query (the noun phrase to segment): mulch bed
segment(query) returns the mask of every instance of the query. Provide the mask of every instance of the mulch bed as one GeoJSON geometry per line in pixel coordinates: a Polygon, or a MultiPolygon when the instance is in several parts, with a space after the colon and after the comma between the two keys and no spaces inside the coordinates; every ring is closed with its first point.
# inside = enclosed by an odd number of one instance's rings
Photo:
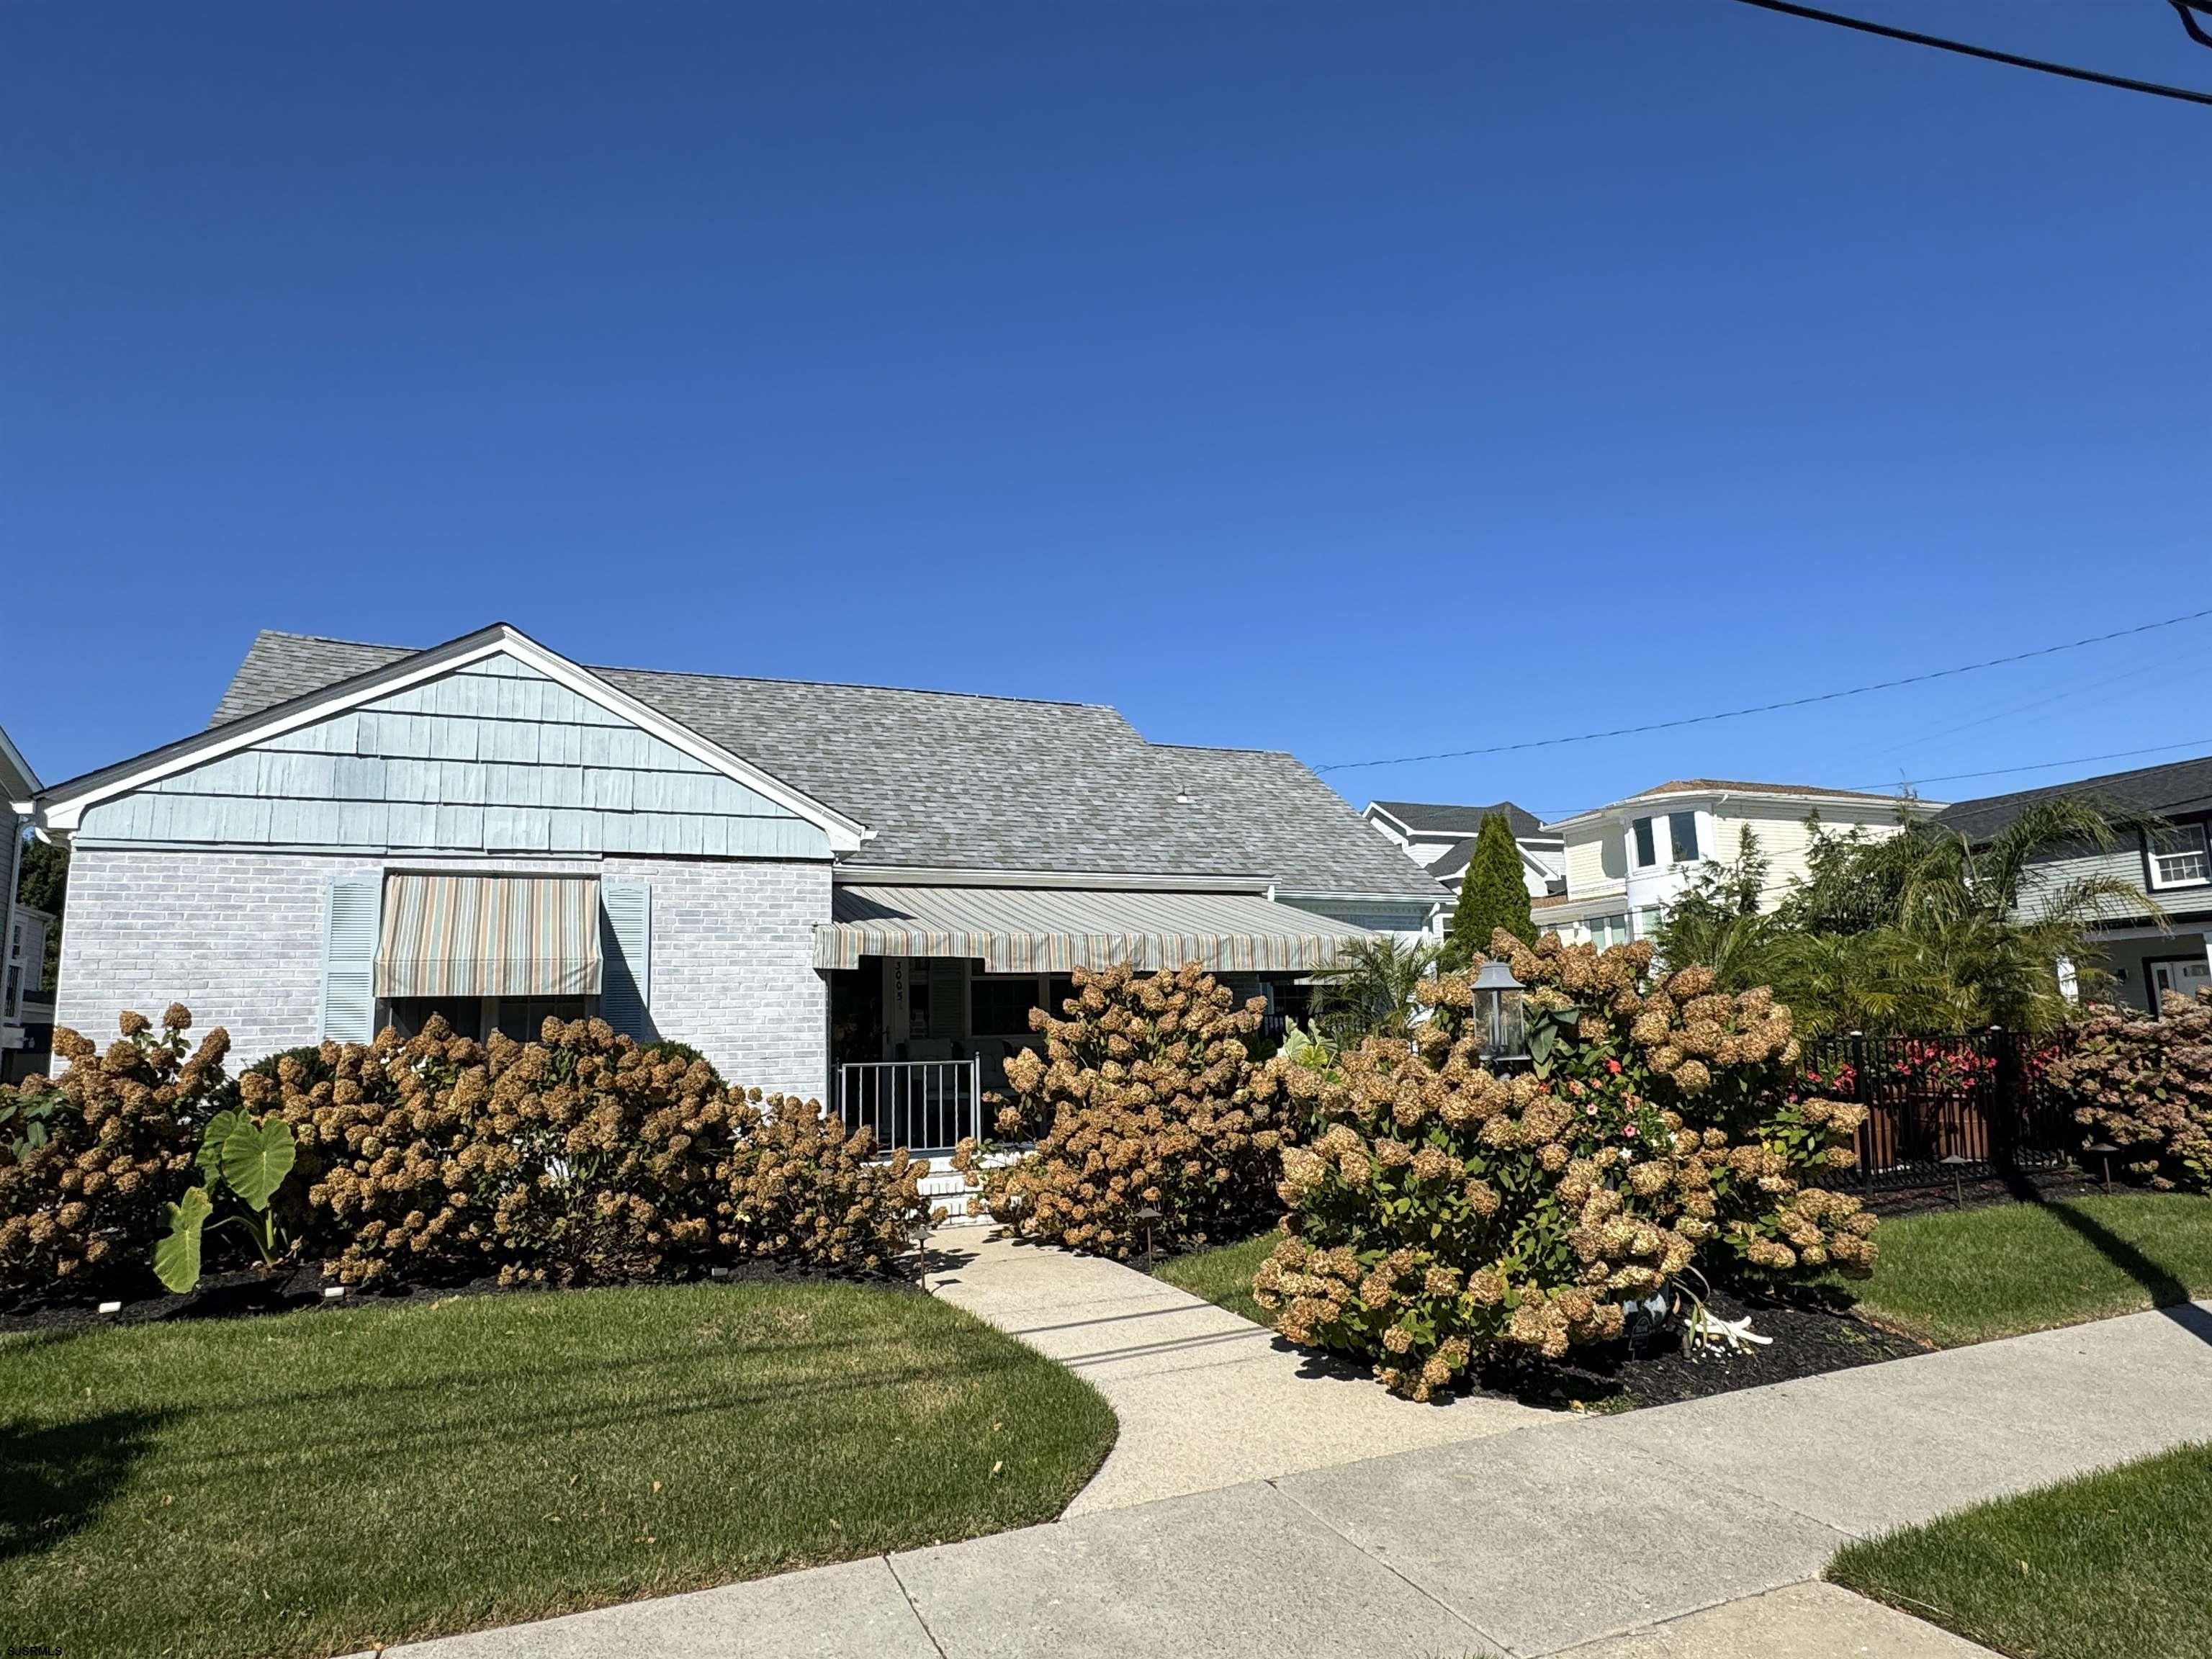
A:
{"type": "MultiPolygon", "coordinates": [[[[2075,1169],[2060,1168],[2045,1171],[2026,1171],[1961,1182],[1955,1188],[1949,1183],[1875,1192],[1867,1206],[1882,1216],[1893,1216],[1961,1207],[1976,1208],[2020,1201],[2048,1201],[2104,1194],[2107,1189],[2100,1175],[2092,1175],[2075,1169]]],[[[2116,1180],[2110,1190],[2118,1193],[2135,1189],[2116,1180]]],[[[1847,1185],[1839,1190],[1856,1191],[1847,1185]]]]}
{"type": "Polygon", "coordinates": [[[1731,1321],[1750,1315],[1752,1332],[1774,1340],[1745,1351],[1686,1351],[1679,1331],[1668,1332],[1641,1343],[1621,1342],[1571,1350],[1565,1360],[1501,1364],[1482,1375],[1485,1390],[1510,1395],[1528,1404],[1554,1408],[1613,1410],[1668,1404],[1919,1354],[1929,1350],[1918,1342],[1869,1323],[1815,1297],[1784,1300],[1716,1290],[1706,1300],[1712,1311],[1731,1321]]]}
{"type": "MultiPolygon", "coordinates": [[[[118,1312],[99,1313],[97,1301],[118,1299],[113,1293],[94,1300],[77,1296],[21,1298],[0,1303],[0,1333],[63,1330],[84,1327],[223,1318],[444,1300],[453,1297],[525,1293],[550,1287],[505,1286],[489,1276],[465,1282],[347,1290],[341,1297],[325,1295],[337,1282],[312,1267],[268,1273],[252,1268],[208,1275],[190,1292],[125,1298],[118,1312]]],[[[764,1261],[738,1264],[713,1282],[795,1285],[860,1283],[918,1294],[924,1293],[909,1261],[902,1260],[890,1271],[870,1274],[845,1274],[764,1261]]],[[[697,1274],[634,1281],[641,1285],[705,1281],[709,1275],[697,1274]]]]}

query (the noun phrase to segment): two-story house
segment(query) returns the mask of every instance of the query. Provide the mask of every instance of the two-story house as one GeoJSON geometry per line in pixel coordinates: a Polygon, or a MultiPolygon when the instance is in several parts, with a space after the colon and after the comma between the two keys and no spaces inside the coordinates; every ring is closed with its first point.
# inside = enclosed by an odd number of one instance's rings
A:
{"type": "Polygon", "coordinates": [[[1669,903],[1688,886],[1703,863],[1728,864],[1737,859],[1748,830],[1768,863],[1762,904],[1770,908],[1806,876],[1814,823],[1832,833],[1858,829],[1870,836],[1894,835],[1909,818],[1932,816],[1942,805],[1910,797],[1802,786],[1706,779],[1677,780],[1543,827],[1563,841],[1565,893],[1531,900],[1537,925],[1572,941],[1591,940],[1606,946],[1652,935],[1669,903]]]}
{"type": "Polygon", "coordinates": [[[2168,996],[2191,994],[2212,984],[2212,757],[2202,757],[1954,804],[1941,813],[1939,822],[1978,842],[1996,835],[2033,803],[2068,795],[2087,798],[2117,817],[2162,821],[2171,827],[2159,832],[2131,831],[2109,853],[2084,848],[2039,860],[2024,886],[2022,908],[2032,912],[2042,900],[2085,876],[2117,878],[2155,901],[2166,920],[2158,923],[2148,907],[2115,898],[2105,902],[2093,940],[2104,953],[2113,999],[2132,1007],[2154,1012],[2168,996]]]}
{"type": "Polygon", "coordinates": [[[1374,828],[1429,873],[1448,896],[1437,920],[1446,920],[1461,887],[1484,819],[1500,815],[1506,819],[1521,856],[1522,879],[1532,899],[1565,890],[1564,847],[1561,839],[1541,824],[1535,815],[1509,800],[1486,805],[1377,800],[1370,803],[1361,814],[1374,828]]]}

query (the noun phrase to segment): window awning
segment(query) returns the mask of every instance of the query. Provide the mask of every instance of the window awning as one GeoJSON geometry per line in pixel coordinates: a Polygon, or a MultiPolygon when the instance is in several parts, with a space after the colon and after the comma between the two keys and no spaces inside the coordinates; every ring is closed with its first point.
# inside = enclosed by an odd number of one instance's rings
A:
{"type": "Polygon", "coordinates": [[[977,958],[992,972],[1054,972],[1126,963],[1146,969],[1174,969],[1193,960],[1215,972],[1308,971],[1330,966],[1343,945],[1370,936],[1367,930],[1249,894],[855,884],[834,890],[832,924],[816,927],[814,963],[817,969],[854,969],[863,956],[977,958]]]}
{"type": "Polygon", "coordinates": [[[386,878],[380,941],[374,961],[374,994],[380,997],[534,997],[592,995],[601,991],[599,882],[590,878],[393,873],[386,878]]]}

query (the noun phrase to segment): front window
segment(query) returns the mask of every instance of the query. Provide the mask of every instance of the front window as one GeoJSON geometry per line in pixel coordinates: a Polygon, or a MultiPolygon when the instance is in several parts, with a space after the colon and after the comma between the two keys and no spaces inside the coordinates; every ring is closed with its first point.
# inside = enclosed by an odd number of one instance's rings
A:
{"type": "Polygon", "coordinates": [[[1657,863],[1656,847],[1655,820],[1649,816],[1635,819],[1632,826],[1636,866],[1639,868],[1650,868],[1657,863]]]}
{"type": "Polygon", "coordinates": [[[1602,949],[1629,942],[1628,917],[1626,913],[1589,918],[1586,924],[1592,943],[1602,949]]]}
{"type": "Polygon", "coordinates": [[[1670,843],[1673,860],[1677,863],[1696,862],[1699,856],[1695,811],[1677,811],[1668,814],[1670,843]]]}
{"type": "Polygon", "coordinates": [[[2204,883],[2212,878],[2212,860],[2208,859],[2205,827],[2200,824],[2183,826],[2158,833],[2153,839],[2150,860],[2153,886],[2161,888],[2204,883]]]}
{"type": "Polygon", "coordinates": [[[1637,936],[1647,939],[1656,936],[1663,923],[1663,908],[1656,906],[1639,908],[1636,913],[1637,936]]]}
{"type": "Polygon", "coordinates": [[[1074,994],[1073,981],[1070,977],[1024,975],[1019,976],[977,976],[971,983],[970,1003],[973,1036],[1031,1038],[1029,1014],[1033,1008],[1044,1007],[1054,1018],[1063,1018],[1062,1003],[1074,994]]]}

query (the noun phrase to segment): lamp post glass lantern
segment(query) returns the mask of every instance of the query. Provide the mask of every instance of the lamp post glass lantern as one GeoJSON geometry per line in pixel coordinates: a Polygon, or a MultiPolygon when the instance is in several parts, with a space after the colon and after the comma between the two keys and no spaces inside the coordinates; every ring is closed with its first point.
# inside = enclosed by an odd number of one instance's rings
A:
{"type": "Polygon", "coordinates": [[[1487,1061],[1522,1059],[1527,1056],[1524,989],[1504,961],[1486,962],[1474,982],[1474,1014],[1479,1024],[1481,1058],[1487,1061]]]}

